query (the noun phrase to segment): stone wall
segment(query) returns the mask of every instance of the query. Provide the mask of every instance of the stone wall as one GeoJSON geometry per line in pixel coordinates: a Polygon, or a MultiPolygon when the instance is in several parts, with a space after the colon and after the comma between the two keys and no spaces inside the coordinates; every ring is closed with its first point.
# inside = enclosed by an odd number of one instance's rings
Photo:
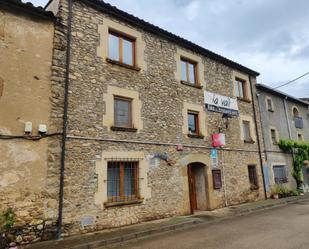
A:
{"type": "MultiPolygon", "coordinates": [[[[73,12],[71,61],[69,95],[68,136],[65,171],[64,208],[64,236],[77,233],[132,224],[138,222],[189,213],[190,209],[187,170],[187,164],[194,162],[199,162],[205,165],[207,200],[207,210],[264,198],[262,177],[257,142],[245,145],[241,137],[240,118],[232,118],[228,129],[224,131],[226,135],[227,145],[225,149],[219,151],[219,167],[224,174],[223,187],[219,190],[214,190],[213,186],[210,161],[211,134],[218,131],[222,114],[205,111],[206,117],[205,123],[206,135],[204,139],[189,138],[183,131],[183,114],[184,102],[204,106],[203,92],[205,89],[220,94],[234,97],[234,77],[235,71],[231,68],[188,50],[186,51],[201,58],[205,88],[200,89],[181,84],[175,77],[177,69],[176,58],[178,46],[158,36],[146,32],[138,28],[119,21],[78,1],[74,1],[73,12]],[[95,197],[100,183],[96,168],[105,152],[128,152],[143,152],[149,167],[147,181],[151,194],[139,204],[105,208],[104,203],[97,204],[95,197]],[[140,72],[108,63],[98,52],[101,46],[107,46],[102,41],[101,26],[112,21],[139,32],[145,45],[144,56],[145,66],[140,72]],[[126,89],[130,92],[138,92],[141,103],[141,115],[142,125],[138,132],[111,131],[103,122],[108,110],[105,98],[109,86],[126,89]],[[256,191],[250,190],[247,165],[256,164],[260,189],[256,191]],[[170,160],[165,161],[155,156],[164,153],[170,160]],[[176,151],[176,144],[183,144],[184,151],[176,151]]],[[[52,91],[54,100],[52,106],[52,121],[56,127],[60,122],[57,118],[61,117],[61,105],[64,81],[63,74],[65,67],[64,29],[56,27],[53,66],[52,91]]],[[[57,187],[56,174],[53,170],[58,167],[57,144],[50,146],[49,165],[51,179],[48,183],[57,187]]],[[[252,102],[238,101],[240,113],[253,118],[252,102]]],[[[67,4],[64,0],[60,2],[59,20],[66,26],[67,4]]],[[[252,100],[256,103],[255,92],[252,100]]],[[[244,76],[249,82],[249,75],[244,76]]],[[[255,80],[252,76],[252,83],[255,84],[255,80]]],[[[258,129],[260,124],[258,115],[258,129]]]]}

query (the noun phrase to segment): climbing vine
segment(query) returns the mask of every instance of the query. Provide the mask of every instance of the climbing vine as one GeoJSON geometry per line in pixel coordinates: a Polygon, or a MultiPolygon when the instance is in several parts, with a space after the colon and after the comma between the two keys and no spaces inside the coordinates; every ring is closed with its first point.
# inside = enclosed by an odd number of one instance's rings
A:
{"type": "Polygon", "coordinates": [[[297,187],[299,190],[303,181],[302,173],[302,169],[305,160],[309,160],[309,143],[297,141],[289,140],[280,140],[279,144],[279,148],[285,152],[291,153],[293,157],[293,168],[292,175],[296,181],[297,185],[297,187]]]}

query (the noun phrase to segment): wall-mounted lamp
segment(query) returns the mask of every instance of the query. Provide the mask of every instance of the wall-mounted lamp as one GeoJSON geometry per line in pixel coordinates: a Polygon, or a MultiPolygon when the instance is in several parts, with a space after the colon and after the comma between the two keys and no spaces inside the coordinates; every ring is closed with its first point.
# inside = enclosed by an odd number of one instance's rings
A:
{"type": "MultiPolygon", "coordinates": [[[[228,128],[231,122],[232,115],[224,113],[222,116],[222,123],[225,128],[225,129],[229,129],[228,128]]],[[[219,131],[220,133],[222,128],[224,128],[220,126],[219,131]]]]}

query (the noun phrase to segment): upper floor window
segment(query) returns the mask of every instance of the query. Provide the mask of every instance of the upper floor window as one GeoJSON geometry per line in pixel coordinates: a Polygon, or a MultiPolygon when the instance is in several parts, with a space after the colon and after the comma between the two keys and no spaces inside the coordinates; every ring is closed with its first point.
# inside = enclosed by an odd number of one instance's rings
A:
{"type": "Polygon", "coordinates": [[[181,80],[185,82],[189,83],[193,85],[198,85],[197,74],[197,63],[183,58],[181,58],[181,80]]]}
{"type": "Polygon", "coordinates": [[[295,106],[293,109],[293,117],[296,129],[297,128],[302,129],[303,127],[303,122],[302,118],[299,113],[298,109],[295,106]]]}
{"type": "Polygon", "coordinates": [[[267,98],[267,107],[268,111],[273,112],[274,111],[273,107],[273,103],[271,99],[269,98],[267,98]]]}
{"type": "Polygon", "coordinates": [[[124,35],[116,33],[116,32],[109,31],[108,48],[108,55],[109,59],[116,61],[122,64],[125,64],[131,66],[135,66],[135,41],[134,39],[124,35]]]}
{"type": "Polygon", "coordinates": [[[242,123],[243,133],[243,137],[245,142],[252,142],[252,139],[250,129],[250,122],[245,120],[243,120],[242,123]]]}
{"type": "Polygon", "coordinates": [[[117,127],[132,128],[132,99],[125,98],[116,96],[114,98],[114,125],[117,127]]]}
{"type": "Polygon", "coordinates": [[[274,145],[278,144],[278,141],[276,131],[275,129],[271,129],[270,131],[271,135],[271,140],[274,145]]]}
{"type": "Polygon", "coordinates": [[[240,98],[241,99],[248,99],[246,88],[246,81],[238,78],[236,78],[235,81],[236,87],[235,85],[236,93],[236,97],[240,98]]]}
{"type": "Polygon", "coordinates": [[[189,134],[195,135],[199,135],[199,124],[198,113],[196,112],[189,111],[188,114],[188,128],[189,134]]]}

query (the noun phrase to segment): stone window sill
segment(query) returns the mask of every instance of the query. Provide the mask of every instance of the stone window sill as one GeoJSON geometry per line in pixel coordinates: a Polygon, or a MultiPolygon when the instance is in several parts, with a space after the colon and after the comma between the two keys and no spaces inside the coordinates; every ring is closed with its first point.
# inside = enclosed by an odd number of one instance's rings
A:
{"type": "Polygon", "coordinates": [[[246,98],[237,97],[238,100],[243,102],[250,103],[251,103],[251,100],[250,100],[246,98]]]}
{"type": "Polygon", "coordinates": [[[188,134],[187,133],[188,137],[193,138],[202,139],[205,137],[203,135],[193,134],[188,134]]]}
{"type": "Polygon", "coordinates": [[[202,86],[201,85],[193,84],[189,82],[181,80],[181,82],[180,80],[181,84],[195,88],[200,89],[202,89],[202,86]]]}
{"type": "Polygon", "coordinates": [[[250,189],[251,191],[255,191],[259,190],[259,187],[257,186],[251,186],[250,189]]]}
{"type": "Polygon", "coordinates": [[[254,144],[256,142],[252,139],[248,140],[244,140],[244,143],[254,144]]]}
{"type": "Polygon", "coordinates": [[[120,206],[128,205],[139,204],[143,203],[143,199],[138,199],[134,200],[127,201],[115,202],[108,202],[104,203],[104,205],[106,208],[120,206]]]}
{"type": "Polygon", "coordinates": [[[118,131],[133,132],[137,132],[137,129],[136,128],[126,127],[122,127],[112,126],[111,129],[113,131],[118,131]]]}
{"type": "Polygon", "coordinates": [[[126,68],[137,71],[140,71],[141,69],[139,67],[130,65],[123,63],[120,62],[109,58],[106,58],[106,61],[109,63],[120,66],[126,68]]]}

